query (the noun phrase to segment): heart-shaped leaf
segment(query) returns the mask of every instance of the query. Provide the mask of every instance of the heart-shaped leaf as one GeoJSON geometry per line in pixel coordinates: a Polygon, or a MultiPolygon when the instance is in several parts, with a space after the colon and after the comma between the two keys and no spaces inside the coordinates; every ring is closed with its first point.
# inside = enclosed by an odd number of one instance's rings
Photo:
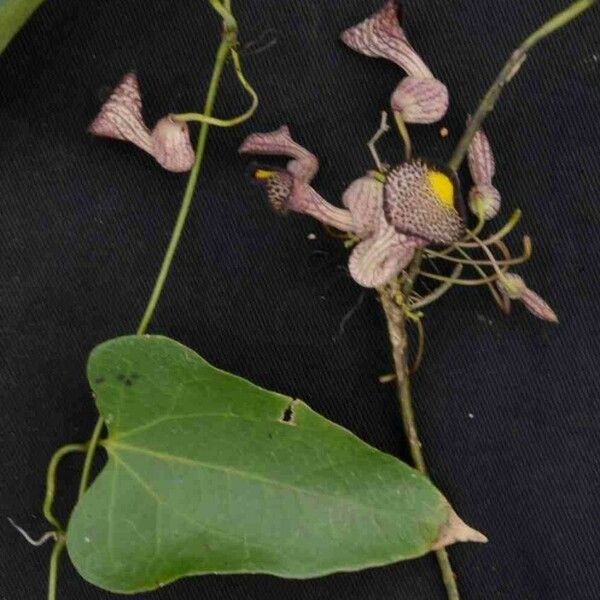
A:
{"type": "Polygon", "coordinates": [[[25,23],[31,15],[44,0],[0,0],[0,55],[10,41],[25,23]]]}
{"type": "Polygon", "coordinates": [[[294,578],[303,578],[383,564],[423,555],[435,546],[461,539],[474,539],[474,532],[459,521],[445,499],[426,478],[401,462],[366,445],[349,432],[313,412],[306,404],[260,388],[213,367],[191,350],[163,336],[123,337],[99,345],[89,358],[88,373],[99,410],[108,425],[109,437],[102,443],[108,454],[108,463],[77,506],[69,524],[67,538],[70,557],[83,577],[106,590],[128,593],[151,589],[192,574],[259,572],[294,578]]]}

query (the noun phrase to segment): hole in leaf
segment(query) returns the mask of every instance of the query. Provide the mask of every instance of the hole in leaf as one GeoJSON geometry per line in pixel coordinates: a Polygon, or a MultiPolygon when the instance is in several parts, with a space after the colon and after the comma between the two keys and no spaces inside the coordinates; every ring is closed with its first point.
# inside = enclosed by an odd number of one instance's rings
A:
{"type": "Polygon", "coordinates": [[[294,401],[292,401],[286,408],[283,413],[279,420],[280,422],[285,424],[295,426],[294,416],[295,417],[293,410],[294,401]]]}

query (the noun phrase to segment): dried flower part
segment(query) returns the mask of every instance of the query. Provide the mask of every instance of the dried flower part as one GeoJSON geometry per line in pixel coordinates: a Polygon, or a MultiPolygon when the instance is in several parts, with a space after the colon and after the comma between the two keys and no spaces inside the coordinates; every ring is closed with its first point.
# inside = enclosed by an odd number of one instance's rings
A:
{"type": "Polygon", "coordinates": [[[394,0],[388,0],[384,6],[376,13],[355,26],[344,31],[341,35],[341,40],[352,49],[367,56],[385,58],[397,64],[409,74],[421,78],[433,78],[432,73],[418,54],[410,44],[400,23],[398,2],[394,0]]]}
{"type": "Polygon", "coordinates": [[[240,153],[249,154],[279,156],[287,156],[293,159],[287,165],[287,171],[299,180],[309,183],[317,173],[319,166],[318,160],[316,156],[293,140],[288,127],[284,125],[273,132],[251,134],[245,140],[239,149],[240,153]]]}
{"type": "Polygon", "coordinates": [[[99,114],[89,126],[88,131],[93,135],[131,142],[148,153],[152,153],[152,142],[150,133],[144,122],[141,111],[142,105],[138,79],[134,73],[128,73],[122,79],[112,93],[110,97],[104,104],[99,114]]]}
{"type": "Polygon", "coordinates": [[[276,211],[281,213],[294,212],[309,215],[323,223],[341,231],[349,232],[353,230],[353,220],[350,211],[339,208],[329,203],[305,182],[299,180],[286,171],[282,171],[275,169],[258,167],[254,171],[253,176],[255,181],[266,187],[270,204],[276,211]]]}
{"type": "Polygon", "coordinates": [[[443,168],[430,165],[421,159],[401,164],[388,174],[384,190],[384,212],[387,220],[397,231],[422,238],[426,243],[443,244],[450,244],[461,238],[464,232],[463,221],[457,209],[460,204],[460,185],[455,174],[447,172],[443,168]]]}
{"type": "Polygon", "coordinates": [[[426,79],[410,76],[403,79],[392,94],[391,101],[391,106],[393,110],[401,115],[404,121],[408,123],[427,124],[435,123],[444,117],[448,109],[449,103],[449,97],[448,90],[442,82],[433,78],[426,79]]]}
{"type": "Polygon", "coordinates": [[[385,218],[381,215],[377,230],[374,235],[359,243],[354,249],[349,259],[349,270],[352,277],[359,285],[368,288],[375,288],[386,284],[398,275],[411,262],[416,247],[423,245],[421,241],[399,233],[385,221],[385,218]]]}
{"type": "Polygon", "coordinates": [[[501,196],[499,191],[491,184],[479,184],[472,187],[469,193],[469,207],[472,213],[478,216],[481,214],[484,220],[490,220],[496,217],[500,210],[501,204],[501,196]]]}
{"type": "Polygon", "coordinates": [[[501,280],[497,280],[497,286],[502,295],[513,300],[520,300],[530,312],[540,319],[556,323],[558,322],[558,318],[556,314],[544,299],[535,292],[529,288],[521,277],[512,273],[506,273],[501,280]]]}
{"type": "Polygon", "coordinates": [[[189,171],[193,166],[195,159],[195,154],[191,143],[188,123],[175,121],[171,114],[159,120],[153,130],[151,135],[152,141],[152,154],[160,165],[167,170],[176,173],[189,171]]]}
{"type": "Polygon", "coordinates": [[[487,136],[483,130],[479,129],[475,134],[468,149],[468,162],[470,173],[475,184],[491,184],[495,173],[495,161],[491,145],[487,136]]]}
{"type": "Polygon", "coordinates": [[[374,233],[378,225],[380,217],[382,213],[383,203],[384,184],[371,176],[367,175],[358,179],[351,183],[344,193],[342,199],[343,205],[350,210],[353,219],[354,231],[358,237],[363,239],[368,237],[374,233]]]}

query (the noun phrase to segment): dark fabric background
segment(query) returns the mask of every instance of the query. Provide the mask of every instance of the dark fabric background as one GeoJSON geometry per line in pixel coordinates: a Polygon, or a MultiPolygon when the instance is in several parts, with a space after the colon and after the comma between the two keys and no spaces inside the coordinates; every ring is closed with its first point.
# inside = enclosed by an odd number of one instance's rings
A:
{"type": "MultiPolygon", "coordinates": [[[[47,461],[59,444],[88,439],[96,416],[84,374],[86,356],[97,342],[134,331],[150,291],[176,215],[186,176],[167,174],[133,146],[89,138],[84,130],[115,82],[130,68],[139,73],[148,123],[169,112],[200,108],[218,42],[219,23],[205,3],[197,0],[48,0],[0,59],[1,358],[0,479],[1,599],[45,598],[48,547],[30,548],[6,522],[10,516],[36,536],[49,528],[40,515],[47,461]]],[[[521,270],[533,288],[549,299],[562,318],[560,327],[539,323],[517,305],[509,319],[499,313],[484,290],[455,290],[426,314],[427,357],[415,380],[416,410],[432,477],[464,518],[490,536],[488,546],[463,545],[450,550],[465,599],[595,599],[599,597],[598,540],[599,501],[598,304],[600,146],[599,142],[600,12],[596,10],[536,49],[486,125],[496,149],[504,219],[518,206],[526,212],[520,232],[534,236],[535,260],[521,270]]],[[[256,119],[236,130],[213,130],[196,200],[176,261],[151,329],[184,342],[215,364],[260,384],[297,397],[382,450],[408,458],[392,387],[379,385],[377,376],[390,371],[390,358],[381,308],[369,293],[340,336],[340,322],[362,294],[345,272],[346,251],[306,217],[279,218],[269,210],[259,190],[249,185],[236,147],[247,133],[289,123],[296,137],[322,159],[315,187],[336,202],[345,186],[371,166],[366,144],[401,74],[393,64],[356,55],[337,42],[337,32],[373,12],[380,0],[257,0],[235,3],[244,44],[274,28],[278,45],[263,53],[245,57],[245,71],[262,98],[256,119]]],[[[406,3],[406,24],[413,42],[452,91],[447,140],[435,128],[413,127],[417,150],[434,158],[448,158],[466,117],[516,43],[567,0],[413,0],[406,3]]],[[[202,577],[180,582],[146,597],[157,599],[443,599],[444,595],[433,556],[389,567],[301,582],[261,576],[202,577]]],[[[58,593],[61,600],[110,598],[81,580],[64,557],[58,593]]],[[[63,516],[72,504],[82,463],[73,457],[61,469],[58,502],[63,516]]],[[[248,102],[229,72],[219,94],[218,114],[233,115],[248,102]]],[[[399,160],[401,145],[392,134],[380,146],[388,161],[399,160]]]]}

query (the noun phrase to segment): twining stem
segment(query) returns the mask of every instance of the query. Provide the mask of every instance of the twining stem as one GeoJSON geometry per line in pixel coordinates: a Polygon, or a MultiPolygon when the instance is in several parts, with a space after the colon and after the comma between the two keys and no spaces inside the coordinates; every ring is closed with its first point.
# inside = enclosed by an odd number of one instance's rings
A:
{"type": "Polygon", "coordinates": [[[485,95],[458,144],[448,164],[449,168],[455,171],[459,169],[465,157],[471,142],[475,134],[480,128],[484,120],[492,110],[505,85],[509,83],[516,74],[526,58],[528,51],[544,38],[566,25],[597,3],[597,0],[578,0],[549,20],[526,39],[513,53],[485,95]]]}
{"type": "MultiPolygon", "coordinates": [[[[197,147],[195,161],[190,173],[180,209],[164,259],[147,306],[137,331],[137,335],[143,335],[147,329],[160,297],[181,237],[193,198],[204,155],[210,124],[205,122],[201,126],[197,147]]],[[[224,35],[216,56],[214,69],[207,96],[203,113],[210,117],[213,110],[219,83],[226,59],[235,41],[231,36],[224,35]]]]}
{"type": "Polygon", "coordinates": [[[54,546],[51,555],[49,570],[48,585],[48,600],[56,600],[57,581],[58,569],[58,562],[66,544],[66,538],[63,533],[61,534],[54,546]]]}
{"type": "Polygon", "coordinates": [[[53,525],[58,532],[63,532],[63,527],[59,520],[54,515],[52,511],[52,506],[55,494],[56,486],[56,475],[58,467],[61,461],[65,456],[74,452],[85,452],[87,447],[86,444],[70,444],[62,447],[57,450],[52,457],[48,467],[46,481],[46,492],[43,507],[43,513],[47,521],[53,525]]]}
{"type": "Polygon", "coordinates": [[[104,424],[104,420],[100,417],[96,423],[91,437],[87,447],[78,494],[78,500],[82,497],[86,490],[88,485],[93,459],[104,424]]]}
{"type": "MultiPolygon", "coordinates": [[[[400,405],[403,427],[408,441],[411,457],[415,466],[422,474],[427,475],[427,469],[420,443],[412,401],[411,387],[408,363],[408,339],[406,329],[406,318],[404,310],[398,303],[397,298],[399,293],[404,298],[408,298],[414,285],[414,279],[410,280],[410,271],[419,269],[422,256],[420,253],[414,260],[409,270],[409,276],[400,290],[396,283],[386,288],[382,288],[378,290],[386,318],[396,375],[398,401],[400,405]]],[[[442,548],[435,552],[444,584],[446,589],[448,600],[460,600],[455,576],[446,550],[442,548]]]]}
{"type": "Polygon", "coordinates": [[[204,123],[219,127],[227,128],[239,125],[252,117],[259,105],[259,99],[256,92],[244,76],[241,66],[239,54],[233,47],[230,51],[236,75],[242,86],[249,94],[252,100],[250,108],[242,114],[236,117],[228,119],[222,119],[199,113],[185,113],[174,115],[174,119],[178,121],[190,121],[204,123]]]}

